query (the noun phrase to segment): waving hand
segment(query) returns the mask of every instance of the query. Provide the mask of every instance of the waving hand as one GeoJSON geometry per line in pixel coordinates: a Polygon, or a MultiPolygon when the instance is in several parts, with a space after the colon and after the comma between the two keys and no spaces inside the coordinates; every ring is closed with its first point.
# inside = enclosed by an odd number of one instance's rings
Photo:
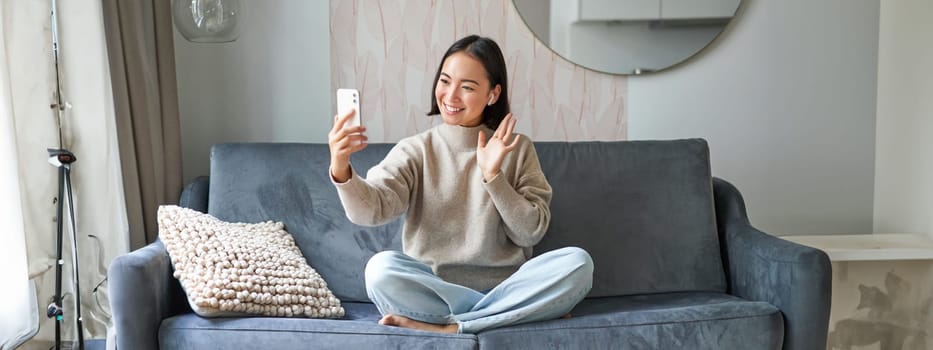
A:
{"type": "Polygon", "coordinates": [[[485,132],[480,131],[478,138],[477,150],[476,155],[478,164],[482,171],[484,179],[488,181],[492,180],[500,171],[500,167],[505,156],[517,147],[519,139],[519,135],[512,134],[516,122],[510,112],[502,121],[497,129],[487,142],[485,132]]]}

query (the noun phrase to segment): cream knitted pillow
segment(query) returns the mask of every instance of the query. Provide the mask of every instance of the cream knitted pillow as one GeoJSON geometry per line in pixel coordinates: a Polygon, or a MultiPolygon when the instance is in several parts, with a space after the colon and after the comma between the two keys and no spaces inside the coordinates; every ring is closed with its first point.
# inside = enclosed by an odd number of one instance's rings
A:
{"type": "Polygon", "coordinates": [[[178,279],[186,292],[189,304],[198,315],[207,317],[253,315],[294,317],[335,318],[343,317],[344,310],[321,276],[309,266],[289,233],[285,231],[283,223],[270,221],[252,224],[224,222],[210,215],[177,206],[160,206],[158,213],[159,236],[166,247],[174,267],[174,277],[178,279]]]}

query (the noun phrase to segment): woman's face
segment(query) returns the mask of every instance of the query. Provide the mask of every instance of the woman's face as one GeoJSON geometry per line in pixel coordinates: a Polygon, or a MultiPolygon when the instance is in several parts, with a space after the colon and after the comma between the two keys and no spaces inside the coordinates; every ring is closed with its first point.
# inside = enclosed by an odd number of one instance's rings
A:
{"type": "Polygon", "coordinates": [[[480,125],[483,119],[483,111],[492,98],[495,102],[500,89],[498,85],[494,88],[490,87],[490,82],[487,77],[487,73],[481,62],[463,52],[457,52],[447,57],[442,66],[435,91],[436,100],[441,116],[446,124],[472,127],[480,125]]]}

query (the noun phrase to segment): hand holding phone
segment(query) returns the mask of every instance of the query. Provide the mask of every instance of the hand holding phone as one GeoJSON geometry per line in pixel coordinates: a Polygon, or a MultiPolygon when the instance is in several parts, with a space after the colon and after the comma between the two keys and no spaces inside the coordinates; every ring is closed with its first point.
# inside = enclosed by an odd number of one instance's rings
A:
{"type": "Polygon", "coordinates": [[[351,154],[361,150],[367,146],[366,142],[367,138],[363,133],[366,129],[361,126],[360,99],[359,91],[355,89],[337,89],[337,113],[334,124],[328,135],[328,140],[331,156],[330,174],[335,182],[342,183],[347,181],[351,175],[349,160],[351,154]],[[347,116],[351,110],[356,110],[352,116],[347,116]],[[348,128],[353,128],[352,133],[348,128]]]}

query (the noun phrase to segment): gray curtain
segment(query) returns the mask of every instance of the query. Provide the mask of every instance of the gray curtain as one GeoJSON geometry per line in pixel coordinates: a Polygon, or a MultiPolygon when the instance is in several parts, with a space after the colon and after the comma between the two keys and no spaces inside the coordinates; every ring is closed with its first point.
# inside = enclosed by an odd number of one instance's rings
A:
{"type": "Polygon", "coordinates": [[[167,0],[103,0],[103,12],[111,73],[119,144],[130,236],[130,249],[136,249],[154,241],[157,236],[156,212],[159,204],[176,204],[182,185],[180,133],[171,12],[171,2],[167,0]]]}

